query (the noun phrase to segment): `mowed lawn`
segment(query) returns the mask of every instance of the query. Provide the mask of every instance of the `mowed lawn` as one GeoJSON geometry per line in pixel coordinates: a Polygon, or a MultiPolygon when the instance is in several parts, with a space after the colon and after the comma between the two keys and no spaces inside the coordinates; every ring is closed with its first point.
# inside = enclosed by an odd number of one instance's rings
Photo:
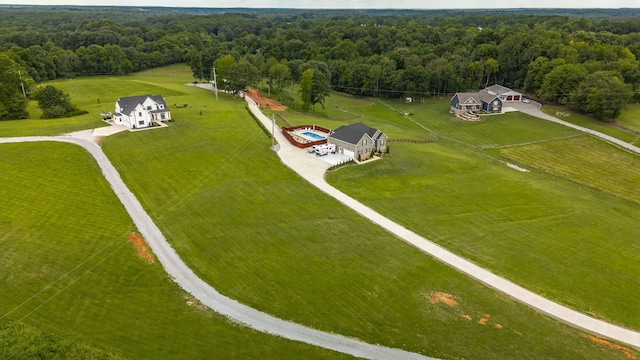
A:
{"type": "Polygon", "coordinates": [[[589,135],[583,135],[579,137],[566,140],[542,142],[534,144],[504,148],[499,151],[504,156],[526,166],[534,167],[548,173],[569,179],[576,182],[640,204],[640,156],[626,151],[620,150],[614,146],[589,135]]]}
{"type": "Polygon", "coordinates": [[[262,358],[281,359],[316,358],[337,359],[348,357],[329,351],[256,332],[231,322],[199,304],[170,280],[159,263],[150,263],[140,257],[134,244],[127,239],[134,228],[129,217],[88,153],[76,145],[49,142],[22,144],[0,144],[0,199],[0,331],[0,359],[99,358],[162,359],[262,358]]]}
{"type": "Polygon", "coordinates": [[[242,100],[222,95],[217,103],[211,92],[160,79],[158,83],[172,90],[185,92],[184,96],[174,96],[175,102],[193,104],[192,109],[174,109],[174,121],[168,128],[130,133],[121,133],[105,139],[103,148],[177,251],[195,272],[223,293],[243,303],[283,318],[324,330],[442,358],[511,359],[625,357],[623,353],[594,343],[578,330],[559,323],[483,286],[434,260],[385,232],[314,188],[281,164],[274,152],[269,149],[271,142],[248,114],[242,100]]]}
{"type": "Polygon", "coordinates": [[[618,123],[623,126],[637,132],[640,132],[640,104],[632,104],[634,105],[629,105],[627,109],[623,111],[617,120],[618,123]]]}
{"type": "Polygon", "coordinates": [[[585,135],[555,124],[516,113],[488,117],[477,123],[463,123],[447,113],[446,103],[443,99],[440,104],[414,105],[394,105],[416,114],[409,118],[441,135],[443,140],[435,144],[393,144],[392,156],[369,164],[341,169],[326,176],[332,184],[397,221],[454,251],[538,293],[597,317],[638,329],[640,325],[640,301],[636,291],[640,287],[638,255],[640,204],[625,199],[638,197],[637,155],[630,155],[597,140],[584,144],[585,135]],[[514,162],[534,171],[523,173],[507,167],[501,154],[514,157],[514,162]],[[546,172],[535,171],[534,167],[546,167],[546,172]],[[589,187],[604,182],[599,188],[589,187]]]}
{"type": "MultiPolygon", "coordinates": [[[[554,105],[545,105],[540,109],[545,113],[567,122],[603,133],[617,138],[623,141],[631,143],[637,138],[637,134],[634,134],[619,127],[614,124],[600,121],[592,117],[587,116],[574,112],[571,108],[552,106],[554,105]],[[567,116],[559,116],[558,113],[563,113],[567,116]]],[[[634,124],[638,120],[632,120],[637,112],[632,106],[631,108],[623,112],[619,118],[620,124],[627,126],[629,129],[634,130],[634,124]]]]}

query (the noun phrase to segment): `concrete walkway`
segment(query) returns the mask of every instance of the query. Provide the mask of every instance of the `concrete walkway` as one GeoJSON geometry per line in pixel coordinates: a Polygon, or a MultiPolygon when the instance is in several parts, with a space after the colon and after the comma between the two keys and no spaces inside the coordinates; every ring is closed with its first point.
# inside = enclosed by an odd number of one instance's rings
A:
{"type": "MultiPolygon", "coordinates": [[[[280,319],[242,304],[222,294],[198,277],[181,259],[123,181],[115,168],[95,141],[91,131],[82,131],[65,136],[51,137],[28,137],[0,138],[0,143],[11,143],[53,141],[71,143],[83,147],[95,158],[105,177],[131,217],[141,234],[145,237],[156,256],[167,272],[179,285],[205,305],[234,321],[263,332],[363,358],[372,359],[433,359],[422,355],[402,350],[367,343],[340,335],[321,331],[280,319]]],[[[302,157],[309,159],[303,152],[302,157]]]]}
{"type": "MultiPolygon", "coordinates": [[[[545,313],[564,322],[591,332],[635,347],[640,349],[640,332],[614,325],[591,317],[549,300],[487,270],[447,250],[433,242],[394,222],[338,190],[327,183],[324,178],[324,174],[330,165],[320,160],[308,157],[303,151],[291,145],[280,131],[276,131],[274,135],[280,146],[278,153],[283,163],[292,169],[309,182],[321,190],[401,239],[428,254],[497,290],[514,298],[529,306],[545,313]]],[[[262,113],[254,100],[248,97],[246,99],[250,109],[265,125],[267,129],[272,129],[272,121],[262,113]]],[[[576,128],[575,125],[559,121],[565,125],[576,128]]],[[[590,133],[597,133],[585,128],[590,133]]]]}

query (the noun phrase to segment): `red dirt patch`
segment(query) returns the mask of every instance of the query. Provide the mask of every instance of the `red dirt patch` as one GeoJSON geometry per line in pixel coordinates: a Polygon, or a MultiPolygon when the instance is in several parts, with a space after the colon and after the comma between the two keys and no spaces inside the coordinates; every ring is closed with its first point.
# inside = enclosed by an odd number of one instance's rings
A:
{"type": "Polygon", "coordinates": [[[271,110],[278,111],[284,111],[287,107],[272,99],[262,96],[261,92],[255,88],[247,87],[246,94],[250,97],[258,101],[260,107],[263,107],[271,110]]]}
{"type": "Polygon", "coordinates": [[[636,359],[636,354],[632,353],[630,349],[610,342],[596,337],[591,335],[581,334],[581,336],[586,338],[592,341],[593,342],[605,347],[607,347],[611,349],[620,351],[626,355],[628,359],[636,359]]]}
{"type": "Polygon", "coordinates": [[[154,255],[150,252],[148,244],[145,238],[134,233],[129,236],[129,241],[131,241],[136,247],[138,251],[138,255],[146,260],[150,263],[154,263],[155,259],[154,255]]]}
{"type": "Polygon", "coordinates": [[[458,301],[456,301],[454,296],[448,293],[434,291],[430,293],[429,297],[429,301],[433,304],[439,303],[443,303],[451,307],[454,307],[458,305],[458,301]]]}
{"type": "Polygon", "coordinates": [[[483,325],[487,324],[491,316],[490,314],[485,314],[480,320],[479,318],[478,324],[483,325]]]}

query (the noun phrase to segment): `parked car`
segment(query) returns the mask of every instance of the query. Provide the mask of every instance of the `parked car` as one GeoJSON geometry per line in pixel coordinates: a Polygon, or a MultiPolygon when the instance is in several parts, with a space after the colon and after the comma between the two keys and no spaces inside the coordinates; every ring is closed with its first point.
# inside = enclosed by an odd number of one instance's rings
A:
{"type": "Polygon", "coordinates": [[[522,102],[526,103],[530,103],[530,100],[525,98],[524,99],[523,97],[522,102]]]}

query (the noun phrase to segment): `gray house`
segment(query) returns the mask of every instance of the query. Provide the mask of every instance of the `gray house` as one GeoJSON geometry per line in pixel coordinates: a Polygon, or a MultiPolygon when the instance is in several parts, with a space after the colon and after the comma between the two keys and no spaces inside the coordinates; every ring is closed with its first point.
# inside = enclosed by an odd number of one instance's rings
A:
{"type": "Polygon", "coordinates": [[[502,111],[503,102],[497,94],[494,94],[485,89],[471,93],[456,93],[451,100],[451,113],[472,112],[476,112],[482,110],[488,113],[501,113],[502,111]]]}
{"type": "Polygon", "coordinates": [[[339,127],[329,135],[327,142],[336,145],[336,153],[347,155],[354,158],[363,160],[369,158],[373,152],[385,152],[387,145],[387,136],[377,129],[372,128],[360,122],[357,123],[339,127]]]}

